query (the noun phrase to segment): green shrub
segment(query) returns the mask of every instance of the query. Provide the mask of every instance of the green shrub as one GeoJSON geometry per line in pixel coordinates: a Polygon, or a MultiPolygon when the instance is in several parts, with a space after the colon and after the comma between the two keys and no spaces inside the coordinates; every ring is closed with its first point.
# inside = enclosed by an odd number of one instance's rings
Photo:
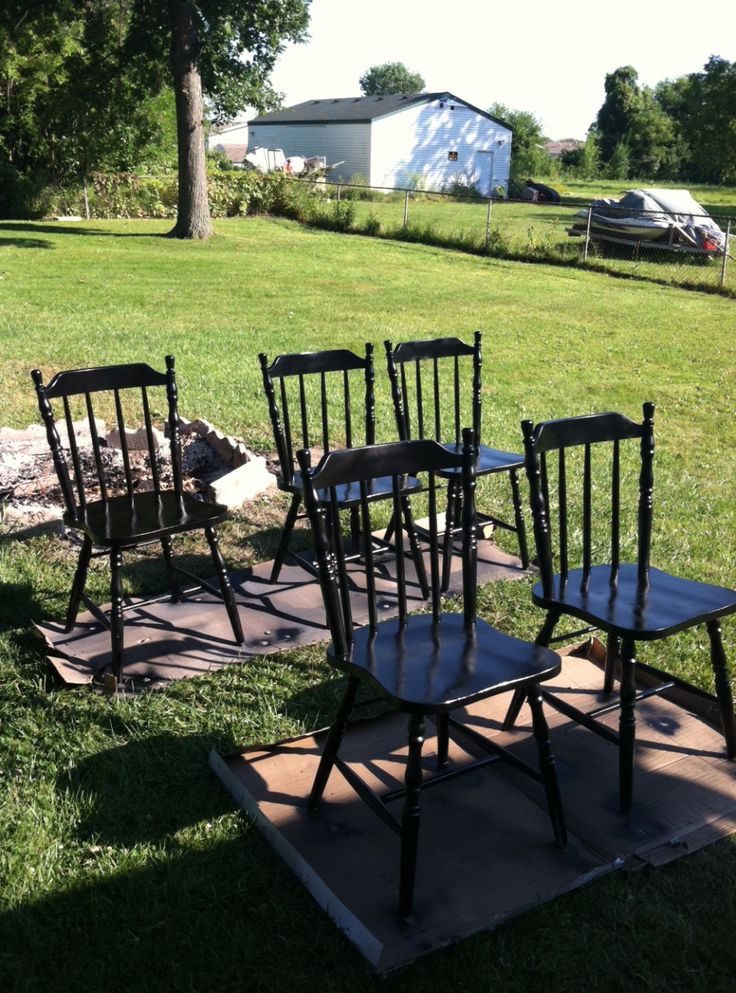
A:
{"type": "Polygon", "coordinates": [[[340,194],[341,200],[345,200],[366,201],[370,202],[382,199],[383,195],[380,191],[372,189],[368,185],[368,177],[361,173],[355,173],[350,176],[346,185],[341,184],[340,194]]]}

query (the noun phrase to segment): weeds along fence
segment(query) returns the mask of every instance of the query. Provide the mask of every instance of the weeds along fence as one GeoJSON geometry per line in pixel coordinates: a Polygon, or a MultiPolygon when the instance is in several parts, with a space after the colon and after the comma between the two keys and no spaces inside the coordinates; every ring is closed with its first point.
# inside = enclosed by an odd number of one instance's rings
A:
{"type": "Polygon", "coordinates": [[[730,235],[736,232],[736,218],[727,215],[692,217],[692,223],[683,223],[682,216],[661,211],[635,211],[613,207],[597,208],[580,202],[546,202],[483,197],[470,193],[430,193],[413,189],[398,189],[334,183],[323,186],[334,205],[335,226],[375,235],[445,245],[497,257],[577,265],[622,276],[637,277],[664,283],[706,289],[736,295],[736,263],[730,235]],[[721,233],[709,232],[706,226],[715,222],[721,233]]]}

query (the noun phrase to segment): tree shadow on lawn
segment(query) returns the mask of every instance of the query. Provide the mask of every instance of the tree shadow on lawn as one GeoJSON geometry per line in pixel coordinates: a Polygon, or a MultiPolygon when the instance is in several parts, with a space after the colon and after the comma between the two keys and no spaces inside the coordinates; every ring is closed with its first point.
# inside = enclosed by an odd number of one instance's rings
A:
{"type": "Polygon", "coordinates": [[[46,239],[38,238],[34,239],[28,238],[0,238],[0,248],[6,247],[10,248],[31,249],[52,249],[56,246],[51,242],[46,239]]]}
{"type": "MultiPolygon", "coordinates": [[[[33,233],[59,234],[124,238],[168,238],[168,232],[121,232],[77,226],[66,226],[62,224],[50,224],[31,222],[0,222],[0,234],[4,231],[13,231],[33,233]]],[[[28,244],[23,244],[26,239],[0,239],[0,245],[4,243],[10,246],[29,247],[36,247],[41,243],[28,239],[28,244]]],[[[41,240],[43,247],[54,247],[52,243],[41,240]]]]}

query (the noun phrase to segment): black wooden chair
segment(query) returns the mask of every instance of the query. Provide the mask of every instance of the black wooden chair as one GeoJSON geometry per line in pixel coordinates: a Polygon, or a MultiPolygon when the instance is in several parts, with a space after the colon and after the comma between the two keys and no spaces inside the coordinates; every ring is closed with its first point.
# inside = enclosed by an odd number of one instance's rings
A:
{"type": "MultiPolygon", "coordinates": [[[[467,423],[468,413],[477,438],[481,440],[481,370],[482,364],[481,333],[475,332],[473,347],[456,338],[445,338],[423,341],[403,342],[394,347],[390,341],[384,341],[397,428],[401,439],[432,438],[455,452],[461,451],[461,423],[467,423]],[[472,363],[472,386],[462,383],[461,366],[469,358],[472,363]],[[471,393],[469,404],[466,398],[471,393]]],[[[517,472],[523,467],[523,456],[479,444],[476,469],[478,477],[505,472],[509,476],[514,514],[514,525],[491,515],[480,515],[478,519],[516,533],[522,567],[526,569],[529,563],[525,526],[517,472]]],[[[459,531],[462,495],[459,470],[449,469],[440,474],[448,480],[445,522],[445,535],[454,537],[459,531]]],[[[443,541],[442,590],[448,589],[453,539],[443,541]]]]}
{"type": "MultiPolygon", "coordinates": [[[[736,611],[736,591],[679,578],[649,566],[653,507],[654,404],[645,403],[642,424],[615,412],[540,423],[536,427],[524,420],[525,464],[530,486],[534,529],[541,579],[533,588],[533,602],[548,612],[537,643],[548,645],[561,615],[571,615],[608,634],[608,645],[603,694],[613,692],[617,665],[621,667],[619,702],[585,714],[545,690],[544,696],[555,708],[619,746],[620,806],[626,812],[632,805],[635,732],[635,706],[637,699],[687,683],[635,659],[635,643],[658,640],[702,623],[707,627],[719,710],[729,759],[736,755],[736,731],[732,698],[718,618],[736,611]],[[636,563],[621,563],[621,444],[631,439],[640,443],[640,464],[636,563]],[[610,536],[610,562],[593,565],[594,536],[592,447],[611,444],[610,515],[605,517],[610,536]],[[566,450],[582,445],[582,567],[570,568],[570,536],[581,524],[577,517],[568,524],[568,480],[571,476],[573,452],[566,461],[566,450]],[[557,452],[556,483],[559,549],[558,571],[555,575],[550,503],[550,485],[547,454],[557,452]],[[664,683],[637,694],[635,684],[636,667],[664,683]],[[620,712],[619,734],[595,719],[618,708],[620,712]]],[[[522,700],[518,693],[512,701],[504,726],[512,727],[522,700]]]]}
{"type": "MultiPolygon", "coordinates": [[[[305,503],[314,534],[320,581],[332,640],[327,661],[348,675],[348,684],[326,741],[309,799],[309,807],[315,811],[334,765],[375,812],[401,837],[400,914],[405,918],[412,910],[422,782],[421,755],[425,732],[425,718],[430,715],[436,723],[438,766],[447,766],[450,731],[489,754],[471,767],[503,757],[544,784],[555,839],[561,847],[566,844],[566,833],[547,725],[543,714],[538,683],[559,673],[561,658],[550,650],[508,637],[476,617],[475,453],[473,432],[467,430],[459,452],[451,452],[431,440],[390,443],[329,453],[310,474],[307,453],[298,453],[305,482],[305,503]],[[430,515],[429,545],[432,612],[408,616],[404,555],[400,543],[397,548],[395,595],[398,617],[380,621],[369,545],[367,555],[368,626],[356,630],[352,621],[349,571],[334,535],[340,508],[338,493],[346,485],[359,490],[361,525],[366,534],[371,532],[370,481],[380,475],[390,477],[395,515],[399,515],[403,478],[426,472],[430,515]],[[409,752],[403,789],[377,796],[338,755],[358,687],[364,681],[395,709],[408,713],[409,752]],[[539,753],[539,771],[500,748],[491,740],[449,716],[453,710],[516,687],[529,701],[539,753]],[[436,507],[437,476],[449,469],[458,469],[464,492],[463,557],[464,613],[442,613],[436,507]],[[404,795],[403,816],[399,822],[389,812],[388,803],[404,795]]],[[[469,769],[465,766],[437,774],[437,782],[469,769]]],[[[380,592],[381,607],[385,606],[388,594],[384,585],[380,592]]]]}
{"type": "MultiPolygon", "coordinates": [[[[291,501],[269,580],[277,583],[287,553],[303,567],[312,569],[311,556],[295,556],[289,550],[289,544],[303,498],[302,474],[295,460],[296,447],[309,451],[315,440],[325,454],[337,443],[351,449],[355,443],[369,445],[375,442],[375,411],[373,345],[367,344],[364,358],[343,349],[280,355],[270,365],[266,354],[259,355],[263,379],[280,467],[277,483],[281,490],[291,494],[291,501]],[[364,404],[363,424],[354,429],[351,391],[355,392],[355,375],[363,380],[364,404]],[[298,419],[297,433],[292,430],[292,418],[298,419]],[[279,399],[276,395],[276,381],[279,386],[279,399]]],[[[419,489],[418,481],[406,478],[402,492],[401,511],[409,538],[418,580],[425,600],[429,593],[427,577],[414,526],[409,494],[419,489]]],[[[340,509],[350,511],[350,536],[353,556],[362,556],[359,523],[359,494],[355,488],[346,486],[338,493],[340,509]]],[[[385,478],[377,478],[371,482],[369,497],[373,500],[384,500],[391,495],[391,481],[385,478]]],[[[382,541],[374,540],[374,546],[391,551],[389,540],[396,528],[393,518],[382,541]]]]}
{"type": "Polygon", "coordinates": [[[160,541],[173,597],[177,598],[204,588],[224,600],[236,644],[244,644],[243,631],[215,529],[228,515],[227,507],[195,498],[183,490],[174,358],[166,356],[166,373],[157,372],[143,362],[60,372],[45,386],[39,369],[31,373],[65,505],[64,524],[83,535],[83,539],[66,618],[66,631],[73,629],[81,601],[111,633],[112,651],[110,669],[118,681],[122,678],[124,647],[122,568],[123,551],[160,541]],[[205,530],[220,590],[174,565],[171,535],[200,529],[205,530]],[[116,484],[97,431],[92,395],[111,392],[120,438],[124,485],[116,484]],[[127,438],[124,410],[132,405],[143,415],[152,489],[136,488],[127,438]],[[165,388],[171,460],[172,487],[162,487],[157,461],[149,388],[165,388]],[[109,554],[111,573],[111,607],[109,616],[84,593],[90,558],[109,554]],[[96,483],[86,480],[80,452],[74,432],[71,398],[83,396],[90,429],[96,483]],[[62,400],[69,447],[68,454],[62,446],[52,407],[52,400],[62,400]],[[196,587],[183,589],[177,576],[181,575],[196,580],[196,587]]]}

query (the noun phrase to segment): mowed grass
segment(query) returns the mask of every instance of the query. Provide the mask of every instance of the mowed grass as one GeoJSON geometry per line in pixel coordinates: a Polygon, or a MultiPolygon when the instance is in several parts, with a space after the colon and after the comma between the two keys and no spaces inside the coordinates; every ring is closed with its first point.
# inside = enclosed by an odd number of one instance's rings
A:
{"type": "MultiPolygon", "coordinates": [[[[561,268],[486,260],[422,246],[335,235],[266,219],[218,223],[218,237],[206,244],[184,244],[161,239],[167,223],[0,224],[0,424],[21,427],[38,419],[28,370],[38,365],[47,377],[60,368],[137,360],[162,368],[165,353],[176,354],[183,414],[205,417],[264,452],[273,448],[256,353],[376,344],[378,439],[393,437],[381,341],[484,332],[484,434],[501,448],[519,449],[519,421],[617,409],[638,418],[643,399],[657,402],[655,565],[732,586],[736,548],[735,303],[726,299],[561,268]]],[[[380,988],[361,959],[313,903],[207,770],[206,753],[299,733],[326,724],[341,683],[325,665],[322,647],[256,661],[136,699],[107,700],[88,690],[45,692],[42,647],[31,622],[62,617],[73,568],[73,551],[52,534],[15,532],[6,526],[0,534],[0,986],[1,990],[367,991],[380,988]]],[[[736,846],[729,840],[669,868],[602,879],[498,929],[422,961],[383,987],[393,990],[604,990],[731,991],[736,961],[731,932],[736,908],[736,846]]],[[[252,503],[223,530],[229,564],[238,567],[269,555],[285,508],[277,497],[252,503]]],[[[525,583],[488,586],[481,594],[482,615],[508,632],[533,638],[540,621],[525,583]]],[[[710,688],[705,637],[698,632],[647,649],[643,656],[710,688]]],[[[146,555],[132,573],[138,589],[157,590],[164,584],[160,567],[146,555]]],[[[107,570],[98,562],[91,574],[91,593],[106,598],[107,570]]],[[[736,660],[736,623],[724,621],[725,649],[736,660]]],[[[200,543],[184,541],[192,565],[204,564],[200,543]]],[[[493,489],[482,497],[503,504],[506,494],[493,489]]]]}

